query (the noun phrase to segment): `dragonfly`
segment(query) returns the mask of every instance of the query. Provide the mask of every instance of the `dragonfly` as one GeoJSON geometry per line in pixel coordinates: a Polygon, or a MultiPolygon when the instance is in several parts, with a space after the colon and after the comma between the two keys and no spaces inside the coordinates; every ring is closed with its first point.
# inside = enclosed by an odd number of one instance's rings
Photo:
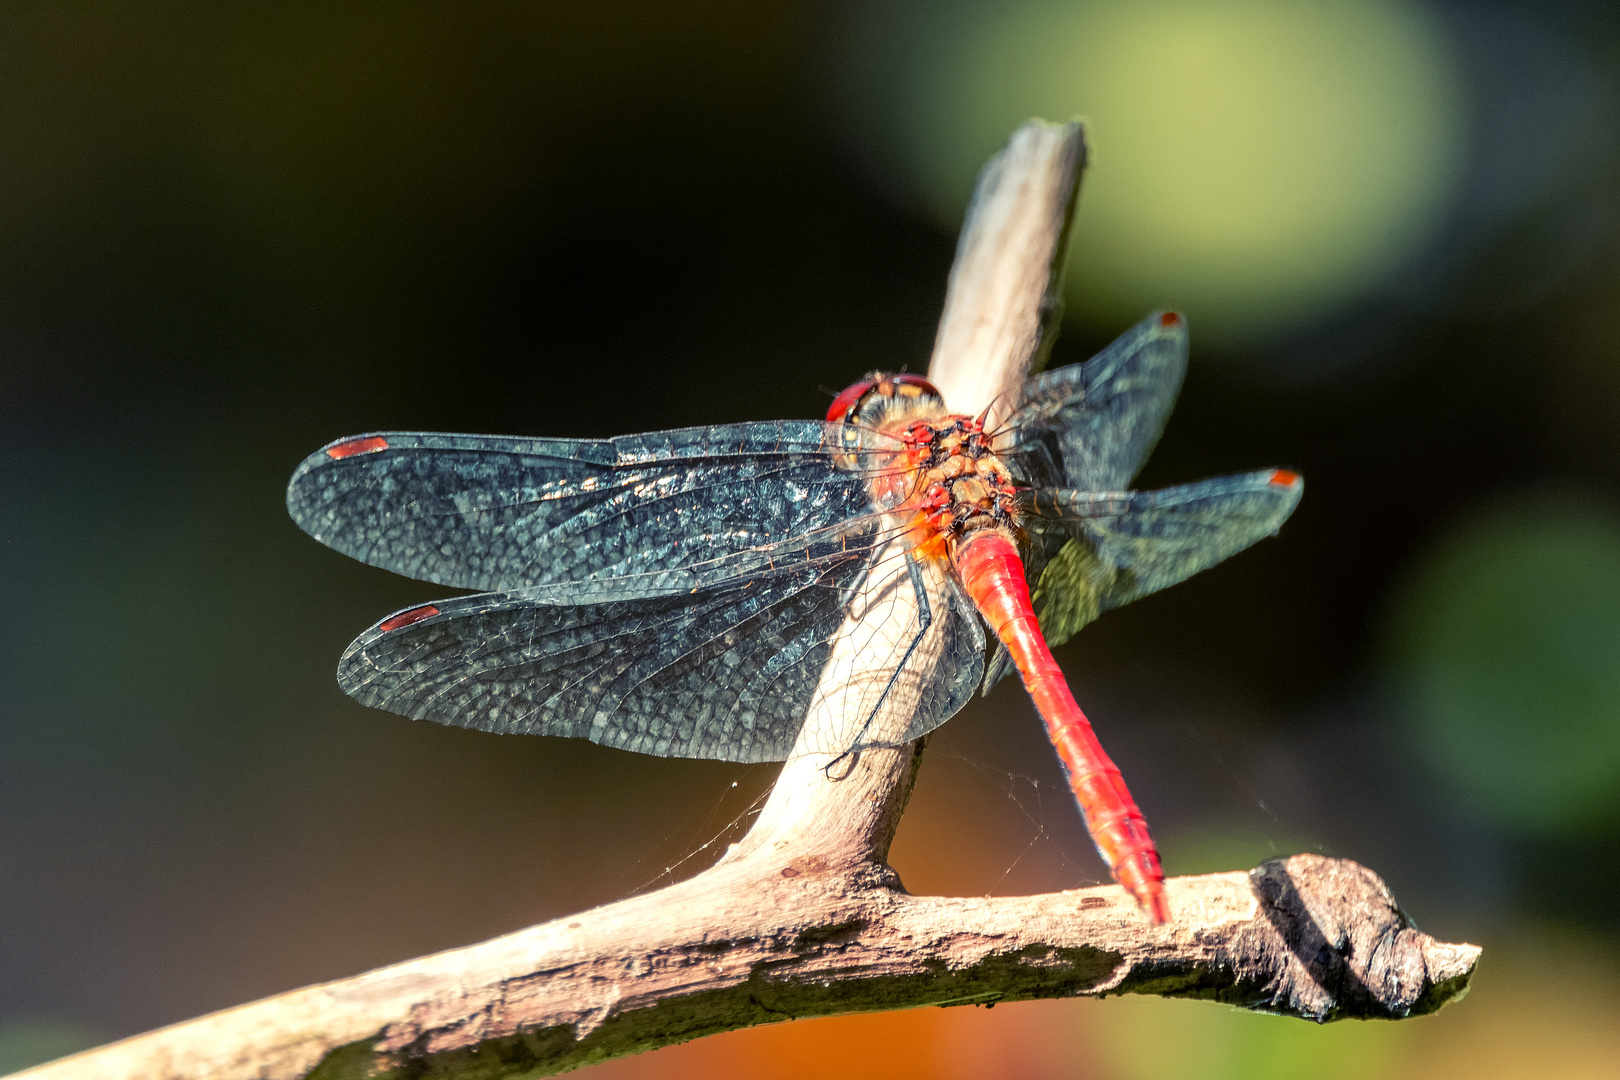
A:
{"type": "Polygon", "coordinates": [[[836,759],[921,738],[1016,670],[1045,724],[1089,832],[1110,872],[1153,925],[1169,920],[1162,864],[1142,813],[1077,702],[1050,651],[1104,612],[1178,582],[1277,532],[1299,501],[1304,481],[1292,470],[1271,468],[1155,490],[1129,488],[1163,430],[1186,372],[1189,338],[1182,315],[1156,311],[1092,359],[1032,376],[1003,423],[953,412],[921,375],[872,373],[836,396],[824,420],[735,423],[592,440],[386,431],[341,438],[309,456],[291,477],[286,500],[295,523],[320,542],[371,565],[472,594],[415,605],[378,620],[341,655],[339,685],[358,702],[409,717],[485,731],[574,737],[652,755],[762,763],[812,751],[836,759]],[[806,717],[829,707],[845,721],[808,731],[806,717]]]}

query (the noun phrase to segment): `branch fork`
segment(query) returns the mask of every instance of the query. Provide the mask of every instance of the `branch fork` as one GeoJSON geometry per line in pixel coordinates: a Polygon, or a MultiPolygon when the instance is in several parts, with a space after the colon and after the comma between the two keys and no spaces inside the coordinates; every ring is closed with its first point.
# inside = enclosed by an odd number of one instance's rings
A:
{"type": "MultiPolygon", "coordinates": [[[[1415,929],[1377,875],[1353,862],[1303,854],[1239,872],[1169,879],[1170,925],[1150,928],[1122,888],[1109,886],[1024,897],[959,898],[910,896],[885,860],[924,751],[922,742],[862,751],[839,761],[811,749],[849,725],[839,708],[836,663],[829,663],[826,690],[752,830],[709,870],[666,888],[485,942],[246,1004],[19,1073],[34,1080],[199,1080],[423,1076],[538,1076],[757,1024],[850,1012],[1123,993],[1202,998],[1315,1020],[1406,1017],[1431,1012],[1466,992],[1480,949],[1441,943],[1415,929]]],[[[1060,309],[1061,268],[1086,148],[1081,126],[1030,122],[982,172],[957,252],[929,376],[957,412],[988,411],[992,429],[1013,405],[1031,365],[1045,360],[1060,309]]],[[[899,604],[887,618],[916,619],[899,604]]]]}

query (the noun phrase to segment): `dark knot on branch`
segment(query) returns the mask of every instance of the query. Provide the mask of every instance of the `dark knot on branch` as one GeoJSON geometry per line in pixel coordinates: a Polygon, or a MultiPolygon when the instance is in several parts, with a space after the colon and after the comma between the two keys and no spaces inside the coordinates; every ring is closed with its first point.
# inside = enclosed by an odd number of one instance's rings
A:
{"type": "Polygon", "coordinates": [[[1304,854],[1268,862],[1251,872],[1250,881],[1266,918],[1235,944],[1241,981],[1263,980],[1262,1001],[1247,1005],[1324,1022],[1344,1017],[1396,1019],[1429,1013],[1466,993],[1469,978],[1480,952],[1477,946],[1441,943],[1416,928],[1377,874],[1354,862],[1304,854]]]}

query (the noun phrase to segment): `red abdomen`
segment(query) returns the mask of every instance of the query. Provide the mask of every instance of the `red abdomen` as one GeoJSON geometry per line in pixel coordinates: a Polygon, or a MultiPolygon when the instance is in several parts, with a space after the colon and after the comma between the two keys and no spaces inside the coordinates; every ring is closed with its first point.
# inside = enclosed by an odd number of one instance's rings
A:
{"type": "Polygon", "coordinates": [[[1041,633],[1032,605],[1022,562],[1011,539],[998,529],[976,530],[955,546],[953,562],[967,591],[1016,664],[1062,762],[1090,834],[1115,879],[1134,897],[1141,910],[1155,926],[1169,920],[1160,860],[1146,824],[1119,771],[1101,747],[1087,718],[1078,706],[1041,633]]]}

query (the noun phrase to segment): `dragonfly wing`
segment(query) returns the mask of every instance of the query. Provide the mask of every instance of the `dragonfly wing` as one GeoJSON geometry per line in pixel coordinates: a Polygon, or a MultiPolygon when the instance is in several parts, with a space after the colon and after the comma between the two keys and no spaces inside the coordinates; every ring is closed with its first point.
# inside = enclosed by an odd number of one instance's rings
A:
{"type": "Polygon", "coordinates": [[[1016,671],[1016,666],[1010,653],[1002,642],[998,640],[989,659],[985,663],[985,668],[982,685],[982,694],[987,695],[1003,679],[1016,671]]]}
{"type": "Polygon", "coordinates": [[[1137,474],[1160,437],[1182,383],[1187,364],[1188,338],[1185,320],[1173,312],[1159,312],[1133,327],[1100,353],[1081,364],[1058,368],[1029,380],[1009,427],[1020,433],[1021,443],[1013,449],[1014,456],[1037,456],[1043,452],[1056,457],[1053,479],[1065,487],[1087,491],[1115,491],[1125,488],[1137,474]]]}
{"type": "Polygon", "coordinates": [[[1304,482],[1296,474],[1280,470],[1263,470],[1153,491],[1105,493],[1073,491],[1045,491],[1034,494],[1030,513],[1070,534],[1068,540],[1044,568],[1032,592],[1043,633],[1053,646],[1066,640],[1102,612],[1186,579],[1278,531],[1301,497],[1304,482]]]}
{"type": "MultiPolygon", "coordinates": [[[[833,640],[847,619],[850,593],[868,573],[868,556],[855,552],[695,593],[636,598],[596,604],[550,604],[529,595],[481,594],[437,602],[391,616],[361,635],[344,654],[339,667],[339,684],[362,703],[418,719],[494,732],[569,736],[652,755],[750,762],[780,760],[788,756],[822,680],[833,640]]],[[[978,671],[972,668],[964,695],[961,672],[918,700],[917,713],[931,729],[963,705],[978,671]]],[[[850,748],[848,742],[824,748],[832,754],[850,748]]]]}
{"type": "Polygon", "coordinates": [[[970,700],[985,675],[985,637],[977,610],[953,575],[947,582],[945,601],[947,610],[938,645],[940,656],[936,669],[937,673],[920,695],[919,703],[903,739],[908,742],[922,737],[955,715],[970,700]]]}
{"type": "Polygon", "coordinates": [[[784,554],[771,548],[832,528],[872,508],[863,472],[835,465],[821,422],[778,422],[685,429],[596,441],[392,432],[343,439],[304,460],[288,485],[288,510],[300,527],[325,544],[362,561],[408,576],[453,587],[505,592],[581,582],[594,582],[593,589],[568,591],[573,600],[621,599],[686,591],[737,576],[784,554]]]}

